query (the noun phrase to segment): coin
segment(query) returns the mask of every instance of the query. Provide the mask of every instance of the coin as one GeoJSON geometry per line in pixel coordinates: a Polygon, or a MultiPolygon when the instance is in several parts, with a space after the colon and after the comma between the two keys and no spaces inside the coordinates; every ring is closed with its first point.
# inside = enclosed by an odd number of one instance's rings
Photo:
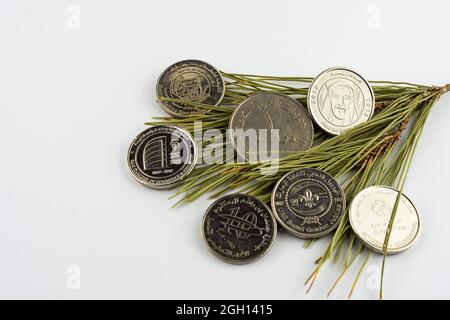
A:
{"type": "Polygon", "coordinates": [[[370,85],[361,75],[347,68],[332,68],[324,71],[315,78],[308,91],[307,99],[308,109],[316,124],[322,129],[330,134],[337,135],[370,119],[373,113],[375,106],[375,101],[374,94],[370,85]]]}
{"type": "Polygon", "coordinates": [[[288,96],[279,93],[269,92],[260,92],[251,96],[240,104],[233,113],[230,120],[230,139],[237,153],[244,159],[256,162],[266,156],[275,152],[275,157],[281,157],[289,155],[296,152],[309,149],[312,144],[314,135],[312,122],[307,111],[299,102],[288,96]],[[252,139],[252,132],[254,138],[248,142],[254,142],[252,143],[244,142],[246,137],[252,139]],[[278,144],[278,149],[271,143],[274,139],[278,144]]]}
{"type": "Polygon", "coordinates": [[[130,145],[128,153],[128,164],[131,174],[137,181],[150,188],[160,189],[169,188],[175,185],[188,175],[193,169],[197,160],[197,150],[192,136],[185,130],[172,126],[159,125],[148,128],[137,136],[130,145]]]}
{"type": "Polygon", "coordinates": [[[157,101],[164,110],[170,114],[177,117],[185,117],[204,113],[208,110],[180,103],[167,101],[161,101],[161,97],[177,99],[187,102],[192,102],[213,105],[218,105],[222,101],[225,91],[224,81],[219,71],[209,64],[199,60],[183,60],[169,66],[161,75],[158,80],[156,89],[157,101]]]}
{"type": "Polygon", "coordinates": [[[295,236],[302,238],[316,238],[321,237],[329,233],[336,228],[345,209],[346,202],[344,193],[338,182],[330,175],[320,170],[311,168],[304,168],[287,173],[279,180],[273,189],[271,201],[273,213],[280,224],[289,232],[295,236]]]}
{"type": "Polygon", "coordinates": [[[276,222],[267,205],[256,198],[245,194],[230,194],[222,197],[214,202],[207,210],[204,216],[202,224],[202,233],[203,239],[208,249],[218,258],[226,262],[237,264],[249,263],[263,256],[271,247],[275,239],[277,231],[277,227],[276,222]]]}
{"type": "MultiPolygon", "coordinates": [[[[392,188],[384,186],[373,186],[362,190],[353,199],[349,209],[349,221],[355,233],[362,242],[364,244],[375,252],[383,253],[383,249],[386,232],[398,193],[398,191],[392,188]]],[[[420,218],[417,210],[409,198],[402,193],[398,206],[388,244],[387,253],[392,254],[401,252],[407,249],[416,241],[421,227],[420,218]]]]}

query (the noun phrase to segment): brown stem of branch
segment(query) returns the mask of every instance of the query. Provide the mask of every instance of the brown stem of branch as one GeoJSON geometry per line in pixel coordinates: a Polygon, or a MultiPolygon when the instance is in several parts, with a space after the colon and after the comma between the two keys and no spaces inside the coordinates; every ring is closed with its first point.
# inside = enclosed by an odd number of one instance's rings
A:
{"type": "Polygon", "coordinates": [[[405,117],[405,118],[391,133],[387,134],[382,138],[382,142],[377,148],[373,150],[362,159],[360,163],[361,167],[364,168],[371,165],[374,160],[383,152],[387,150],[397,142],[400,138],[403,131],[405,130],[410,119],[409,117],[405,117]]]}
{"type": "Polygon", "coordinates": [[[376,102],[375,105],[375,111],[380,111],[387,107],[392,101],[382,101],[380,102],[376,102]]]}
{"type": "Polygon", "coordinates": [[[441,89],[440,89],[442,94],[446,93],[446,92],[450,91],[450,83],[448,84],[447,84],[441,87],[441,89]]]}

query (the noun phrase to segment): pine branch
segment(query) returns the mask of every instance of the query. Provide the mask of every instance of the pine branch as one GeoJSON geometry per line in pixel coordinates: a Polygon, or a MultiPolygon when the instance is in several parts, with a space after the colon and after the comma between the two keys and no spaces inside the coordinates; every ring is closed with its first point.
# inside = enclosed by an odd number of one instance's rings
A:
{"type": "MultiPolygon", "coordinates": [[[[269,168],[272,163],[264,162],[255,164],[229,163],[206,165],[193,171],[173,196],[181,197],[176,205],[191,202],[209,192],[214,198],[232,191],[246,192],[264,201],[269,201],[274,184],[287,172],[302,167],[318,168],[327,172],[340,181],[349,203],[358,192],[371,185],[382,184],[403,189],[409,167],[430,110],[439,97],[450,90],[450,84],[440,87],[432,87],[402,82],[380,81],[370,81],[376,100],[376,111],[372,119],[337,136],[329,136],[321,132],[316,133],[314,146],[310,150],[298,152],[279,159],[278,170],[273,176],[261,175],[261,170],[269,168]]],[[[221,130],[223,139],[232,113],[237,105],[256,92],[263,91],[273,91],[289,95],[305,105],[309,85],[313,79],[309,77],[279,77],[222,73],[227,82],[224,100],[220,106],[213,106],[184,103],[205,110],[203,114],[181,119],[170,117],[159,118],[146,124],[173,124],[194,132],[196,122],[201,121],[203,131],[213,128],[221,130]]],[[[347,208],[332,236],[324,253],[317,261],[316,267],[306,282],[309,292],[323,265],[332,258],[337,262],[341,256],[345,243],[348,243],[345,256],[343,271],[330,291],[334,288],[355,258],[354,234],[350,226],[347,208]]],[[[383,279],[387,247],[398,202],[398,198],[389,223],[385,240],[381,279],[383,279]]],[[[365,251],[366,257],[353,283],[348,297],[352,294],[361,273],[369,258],[370,252],[365,251]]],[[[215,141],[202,141],[204,146],[215,141]]],[[[358,249],[357,254],[362,254],[364,250],[358,249]]],[[[382,282],[379,296],[382,297],[382,282]]],[[[309,246],[312,242],[308,241],[304,246],[309,246]]],[[[216,145],[224,147],[225,143],[216,145]]]]}

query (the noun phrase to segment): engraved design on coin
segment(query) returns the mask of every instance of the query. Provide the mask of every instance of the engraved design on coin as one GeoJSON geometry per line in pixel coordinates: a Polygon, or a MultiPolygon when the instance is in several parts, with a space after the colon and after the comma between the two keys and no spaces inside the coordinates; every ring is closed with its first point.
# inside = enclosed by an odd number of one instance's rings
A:
{"type": "Polygon", "coordinates": [[[282,226],[288,231],[294,235],[303,238],[314,238],[321,237],[327,234],[337,227],[340,218],[345,210],[345,194],[336,180],[328,174],[320,170],[311,168],[305,168],[292,171],[283,176],[277,183],[272,194],[272,209],[275,216],[282,226]]]}
{"type": "Polygon", "coordinates": [[[304,203],[306,207],[311,208],[316,204],[314,203],[318,201],[321,199],[318,194],[314,193],[308,188],[306,188],[303,194],[300,194],[298,200],[301,204],[302,202],[304,203]]]}
{"type": "Polygon", "coordinates": [[[174,79],[170,79],[170,91],[172,95],[182,100],[196,102],[202,102],[206,100],[210,93],[211,85],[209,81],[202,73],[197,70],[182,70],[175,74],[174,79]]]}
{"type": "Polygon", "coordinates": [[[217,257],[223,261],[238,264],[251,262],[263,256],[270,248],[275,240],[277,228],[276,222],[269,209],[265,204],[256,198],[243,194],[233,194],[222,197],[214,202],[207,210],[204,216],[202,226],[202,231],[203,239],[208,249],[217,257]]]}
{"type": "Polygon", "coordinates": [[[276,156],[283,157],[299,151],[306,150],[310,148],[313,142],[314,135],[312,122],[307,111],[300,103],[288,96],[279,93],[269,92],[260,92],[251,96],[240,104],[236,109],[231,117],[229,127],[234,130],[230,131],[233,146],[238,154],[247,161],[251,159],[260,160],[261,156],[260,152],[264,150],[264,154],[270,154],[274,152],[276,156]],[[253,146],[248,143],[240,145],[238,141],[243,141],[248,130],[255,130],[258,144],[253,146]],[[278,142],[278,150],[274,150],[270,140],[275,138],[278,142]],[[272,137],[271,132],[272,128],[278,130],[278,135],[272,137]],[[269,150],[252,149],[265,146],[269,150]],[[267,131],[260,131],[262,129],[267,131]]]}
{"type": "Polygon", "coordinates": [[[143,164],[144,170],[151,170],[163,168],[167,168],[167,155],[165,151],[166,145],[166,136],[159,136],[149,140],[144,146],[143,159],[143,164]]]}
{"type": "MultiPolygon", "coordinates": [[[[392,188],[384,186],[373,186],[360,191],[354,198],[349,209],[349,221],[355,233],[362,242],[369,248],[379,253],[383,253],[384,240],[398,191],[392,188]]],[[[420,229],[420,218],[418,212],[409,198],[402,194],[397,210],[392,229],[387,250],[388,255],[401,252],[409,248],[417,239],[420,229]]]]}
{"type": "Polygon", "coordinates": [[[309,111],[318,126],[325,131],[331,134],[337,135],[370,119],[374,111],[375,101],[374,95],[370,85],[361,75],[351,70],[344,68],[333,68],[324,71],[316,77],[312,83],[308,92],[307,102],[309,111]]]}
{"type": "Polygon", "coordinates": [[[128,153],[128,166],[133,177],[139,182],[148,187],[158,189],[169,188],[177,184],[193,170],[197,160],[197,150],[193,138],[187,131],[173,126],[154,126],[144,131],[137,136],[130,146],[128,153]]]}
{"type": "Polygon", "coordinates": [[[176,63],[167,68],[161,75],[158,80],[156,90],[158,102],[165,111],[174,116],[179,117],[186,117],[192,115],[201,114],[207,111],[206,109],[201,109],[184,104],[173,102],[163,101],[159,98],[163,97],[177,99],[188,102],[202,103],[212,105],[218,105],[222,101],[225,91],[224,82],[220,72],[209,64],[205,62],[197,60],[184,60],[176,63]]]}

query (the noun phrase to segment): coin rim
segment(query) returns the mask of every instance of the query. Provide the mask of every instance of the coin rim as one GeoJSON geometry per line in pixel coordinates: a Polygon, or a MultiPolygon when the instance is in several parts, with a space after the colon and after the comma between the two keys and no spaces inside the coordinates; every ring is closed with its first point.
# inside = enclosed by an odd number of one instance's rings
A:
{"type": "Polygon", "coordinates": [[[276,219],[285,230],[291,234],[299,238],[306,239],[315,239],[323,237],[331,232],[338,227],[340,221],[345,214],[346,206],[346,195],[339,182],[332,176],[326,172],[322,170],[314,168],[305,167],[290,171],[282,176],[277,182],[272,191],[271,198],[271,202],[272,210],[276,219]],[[275,196],[276,190],[284,178],[285,179],[288,175],[294,172],[300,171],[305,169],[315,170],[327,175],[334,180],[337,184],[343,196],[343,208],[339,218],[335,224],[329,229],[323,232],[315,234],[314,235],[302,233],[292,229],[284,223],[279,216],[274,204],[275,200],[275,196]]]}
{"type": "Polygon", "coordinates": [[[331,67],[319,73],[314,79],[311,83],[308,89],[307,98],[306,102],[308,111],[315,124],[322,130],[327,133],[331,135],[336,136],[342,134],[346,131],[350,129],[356,127],[354,126],[345,129],[342,133],[334,133],[321,126],[318,121],[314,117],[310,107],[310,90],[313,86],[317,79],[324,74],[331,71],[336,70],[342,70],[351,72],[357,75],[366,83],[369,88],[370,93],[372,98],[372,106],[370,116],[362,123],[369,121],[372,117],[374,113],[375,109],[375,96],[372,88],[369,82],[358,72],[350,68],[346,67],[331,67]]]}
{"type": "Polygon", "coordinates": [[[217,106],[221,103],[225,95],[225,91],[226,91],[224,78],[219,70],[209,63],[202,60],[194,59],[184,59],[173,63],[165,69],[160,75],[157,80],[156,85],[156,100],[160,107],[167,113],[175,117],[180,118],[187,118],[191,116],[205,114],[208,110],[203,111],[205,112],[200,112],[193,115],[185,115],[174,112],[161,101],[158,92],[158,86],[163,75],[172,67],[177,64],[190,61],[194,61],[206,64],[216,71],[219,75],[223,86],[222,94],[218,102],[213,105],[217,106]]]}
{"type": "MultiPolygon", "coordinates": [[[[348,211],[350,225],[354,233],[363,244],[368,248],[373,251],[377,253],[383,254],[383,248],[378,247],[372,244],[367,240],[362,237],[356,230],[354,226],[353,215],[355,213],[353,208],[353,204],[358,195],[367,189],[376,188],[376,187],[381,188],[389,189],[395,191],[399,193],[400,191],[392,187],[384,185],[375,185],[365,188],[356,194],[351,203],[349,207],[349,213],[348,211]]],[[[390,255],[397,254],[405,251],[415,244],[421,233],[422,227],[422,222],[421,215],[417,208],[408,196],[403,192],[401,192],[402,196],[406,198],[412,206],[416,214],[418,222],[418,225],[416,233],[411,241],[407,244],[402,247],[395,249],[388,249],[386,253],[390,255]]]]}
{"type": "MultiPolygon", "coordinates": [[[[176,126],[166,125],[155,125],[157,126],[152,126],[140,132],[132,141],[128,149],[127,158],[127,162],[128,170],[133,178],[141,184],[151,189],[156,189],[160,190],[169,189],[176,186],[190,174],[195,167],[197,163],[198,159],[198,153],[197,146],[194,139],[190,133],[186,130],[182,128],[176,126]],[[186,135],[193,145],[194,151],[193,159],[190,167],[187,171],[183,177],[171,183],[165,184],[154,184],[143,181],[136,176],[135,175],[132,170],[130,160],[130,154],[133,147],[134,142],[145,132],[152,129],[152,128],[163,127],[169,128],[173,131],[177,130],[186,135]]],[[[165,181],[166,179],[160,180],[165,181]]]]}
{"type": "MultiPolygon", "coordinates": [[[[266,94],[271,94],[281,96],[285,98],[289,98],[291,100],[304,110],[308,117],[311,130],[311,141],[309,147],[302,151],[309,150],[312,146],[314,142],[314,126],[311,115],[307,109],[300,102],[293,98],[288,95],[283,94],[276,92],[264,91],[260,91],[262,92],[257,92],[251,95],[237,106],[233,112],[231,116],[228,124],[228,128],[233,130],[232,123],[240,107],[241,109],[243,104],[252,98],[257,95],[266,94]]],[[[230,130],[228,132],[228,136],[234,149],[237,154],[247,162],[249,161],[245,155],[238,151],[234,138],[230,130]]],[[[284,157],[277,157],[280,159],[284,157]]]]}
{"type": "Polygon", "coordinates": [[[202,241],[207,250],[220,260],[228,263],[238,265],[242,265],[250,263],[260,259],[267,254],[267,253],[272,247],[274,243],[277,236],[277,222],[272,211],[267,204],[255,197],[244,193],[233,193],[221,197],[217,199],[211,204],[208,207],[203,216],[201,226],[201,231],[202,241]],[[245,196],[251,198],[256,201],[263,205],[268,211],[272,219],[273,227],[273,236],[270,243],[264,251],[260,254],[250,259],[238,260],[228,259],[222,256],[218,253],[208,244],[204,230],[206,218],[209,212],[213,207],[217,203],[226,197],[234,197],[237,196],[245,196]]]}

